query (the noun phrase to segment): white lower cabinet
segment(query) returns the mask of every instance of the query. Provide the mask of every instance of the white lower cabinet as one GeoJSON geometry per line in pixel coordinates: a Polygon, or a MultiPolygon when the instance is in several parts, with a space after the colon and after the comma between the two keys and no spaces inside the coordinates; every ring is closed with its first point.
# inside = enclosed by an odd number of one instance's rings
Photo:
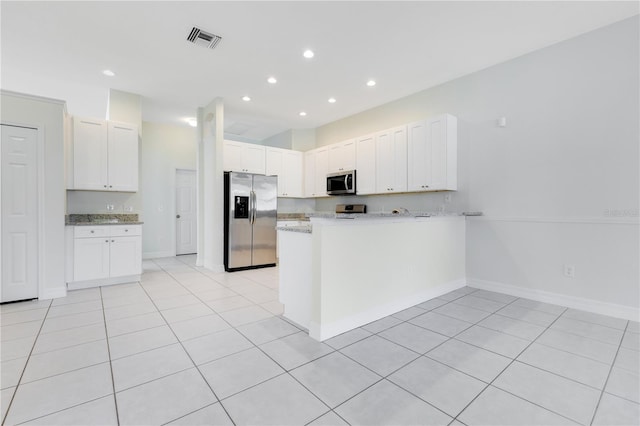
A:
{"type": "Polygon", "coordinates": [[[92,238],[74,238],[74,257],[73,262],[74,266],[73,281],[85,281],[105,278],[109,277],[110,261],[109,262],[110,248],[108,237],[96,237],[92,238]]]}
{"type": "Polygon", "coordinates": [[[132,281],[142,273],[141,225],[111,225],[107,226],[73,226],[66,236],[71,240],[67,243],[69,260],[67,264],[67,280],[69,289],[73,289],[128,282],[132,281]]]}

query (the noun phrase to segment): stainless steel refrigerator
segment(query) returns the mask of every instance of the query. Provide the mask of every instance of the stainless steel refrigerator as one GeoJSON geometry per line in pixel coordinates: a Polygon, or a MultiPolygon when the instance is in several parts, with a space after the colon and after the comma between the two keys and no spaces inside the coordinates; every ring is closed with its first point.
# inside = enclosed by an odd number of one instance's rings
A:
{"type": "Polygon", "coordinates": [[[276,232],[277,208],[277,177],[235,172],[224,172],[224,219],[225,224],[224,235],[224,264],[226,272],[270,266],[275,266],[276,260],[276,232]]]}

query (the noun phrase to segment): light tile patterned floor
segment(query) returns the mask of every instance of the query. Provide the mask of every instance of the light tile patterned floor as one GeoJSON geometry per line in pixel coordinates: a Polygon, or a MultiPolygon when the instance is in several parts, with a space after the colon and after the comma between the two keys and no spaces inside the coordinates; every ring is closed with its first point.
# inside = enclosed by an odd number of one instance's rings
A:
{"type": "Polygon", "coordinates": [[[114,424],[154,425],[158,424],[387,425],[539,425],[574,424],[593,425],[640,425],[639,330],[638,323],[465,287],[321,343],[311,340],[304,331],[280,317],[277,268],[217,274],[195,267],[193,256],[145,261],[142,282],[69,292],[67,298],[1,305],[1,405],[4,424],[114,424]]]}

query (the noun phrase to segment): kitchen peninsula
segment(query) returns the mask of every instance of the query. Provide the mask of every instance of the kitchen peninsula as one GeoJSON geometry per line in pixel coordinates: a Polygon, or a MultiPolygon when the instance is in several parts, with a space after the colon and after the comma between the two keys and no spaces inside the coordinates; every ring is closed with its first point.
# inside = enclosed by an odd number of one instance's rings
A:
{"type": "Polygon", "coordinates": [[[361,215],[339,214],[326,214],[310,215],[310,225],[278,227],[280,249],[280,300],[284,305],[284,316],[309,330],[310,337],[321,341],[410,307],[456,289],[465,285],[465,214],[402,213],[398,214],[374,213],[361,215]]]}

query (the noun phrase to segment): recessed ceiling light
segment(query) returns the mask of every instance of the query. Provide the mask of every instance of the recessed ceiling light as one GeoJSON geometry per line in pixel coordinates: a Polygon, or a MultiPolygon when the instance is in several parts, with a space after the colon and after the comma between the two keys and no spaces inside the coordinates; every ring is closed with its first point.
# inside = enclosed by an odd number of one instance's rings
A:
{"type": "Polygon", "coordinates": [[[303,52],[303,56],[308,59],[310,59],[314,57],[314,52],[312,50],[308,49],[303,52]]]}
{"type": "Polygon", "coordinates": [[[376,82],[374,80],[370,80],[366,82],[367,86],[372,87],[376,85],[376,82]]]}
{"type": "Polygon", "coordinates": [[[336,101],[336,99],[332,97],[328,99],[328,102],[331,103],[335,103],[336,101]]]}
{"type": "Polygon", "coordinates": [[[102,73],[106,76],[112,77],[116,75],[115,74],[112,70],[106,69],[105,71],[104,69],[102,73]]]}
{"type": "Polygon", "coordinates": [[[277,79],[274,77],[272,76],[267,79],[268,83],[273,84],[277,83],[277,79]]]}
{"type": "Polygon", "coordinates": [[[188,124],[192,127],[197,127],[197,120],[193,118],[189,118],[186,120],[188,124]]]}
{"type": "Polygon", "coordinates": [[[303,111],[302,111],[298,114],[303,117],[307,115],[307,113],[303,111]]]}
{"type": "Polygon", "coordinates": [[[242,100],[246,102],[250,101],[251,99],[250,97],[245,95],[245,96],[242,97],[242,100]]]}

